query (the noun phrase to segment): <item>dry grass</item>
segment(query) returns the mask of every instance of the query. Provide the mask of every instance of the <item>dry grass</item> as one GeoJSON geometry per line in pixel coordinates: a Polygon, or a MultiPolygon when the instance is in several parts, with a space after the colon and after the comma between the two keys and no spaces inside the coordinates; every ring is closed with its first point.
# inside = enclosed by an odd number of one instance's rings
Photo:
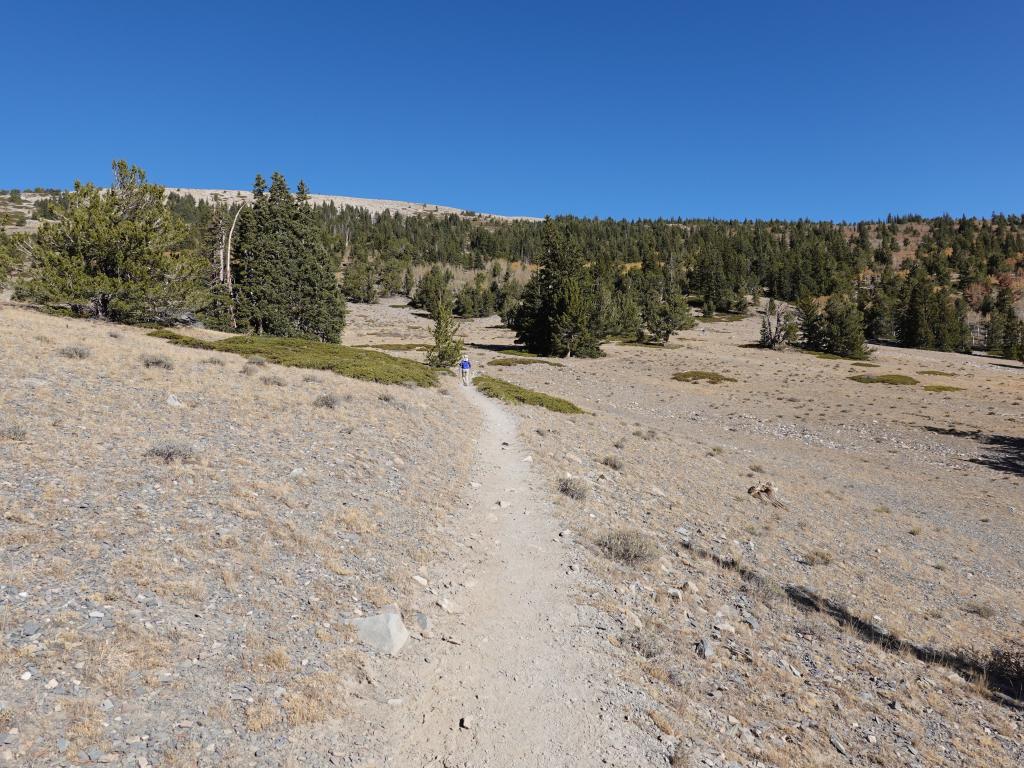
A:
{"type": "Polygon", "coordinates": [[[621,529],[608,532],[598,538],[596,543],[609,557],[629,565],[639,565],[650,561],[657,557],[657,546],[649,536],[637,530],[631,529],[621,529]]]}
{"type": "Polygon", "coordinates": [[[6,440],[18,442],[26,440],[27,436],[27,431],[21,426],[10,424],[0,425],[0,440],[6,440]]]}
{"type": "Polygon", "coordinates": [[[313,403],[314,407],[330,409],[335,409],[339,403],[339,399],[336,395],[330,394],[321,394],[314,399],[313,403]]]}
{"type": "Polygon", "coordinates": [[[833,557],[831,553],[826,550],[820,549],[814,549],[804,555],[803,559],[806,564],[810,566],[829,565],[833,562],[833,557]]]}
{"type": "Polygon", "coordinates": [[[148,457],[157,458],[161,459],[167,463],[180,462],[184,463],[192,460],[195,456],[195,450],[190,446],[183,443],[161,443],[148,448],[144,455],[148,457]]]}
{"type": "Polygon", "coordinates": [[[601,458],[601,464],[617,471],[621,471],[624,467],[624,462],[618,457],[613,455],[609,455],[601,458]]]}
{"type": "Polygon", "coordinates": [[[88,358],[91,353],[89,349],[83,346],[75,345],[71,345],[63,347],[59,350],[59,354],[65,358],[82,360],[88,358]]]}
{"type": "Polygon", "coordinates": [[[147,354],[141,357],[144,367],[149,368],[158,368],[166,370],[170,370],[173,369],[173,363],[166,357],[161,355],[147,354]]]}
{"type": "Polygon", "coordinates": [[[582,501],[586,499],[589,493],[589,489],[585,481],[580,478],[569,477],[559,479],[558,488],[559,492],[577,501],[582,501]]]}

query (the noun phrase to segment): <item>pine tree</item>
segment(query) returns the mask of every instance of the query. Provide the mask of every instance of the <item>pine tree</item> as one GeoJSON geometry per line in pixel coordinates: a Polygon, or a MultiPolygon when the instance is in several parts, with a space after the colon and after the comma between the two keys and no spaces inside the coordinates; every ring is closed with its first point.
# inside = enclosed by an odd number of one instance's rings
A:
{"type": "Polygon", "coordinates": [[[821,349],[823,338],[821,314],[816,299],[808,293],[804,293],[796,302],[797,319],[803,342],[807,348],[817,350],[821,349]]]}
{"type": "Polygon", "coordinates": [[[828,301],[821,319],[819,349],[828,353],[855,359],[865,359],[869,353],[864,341],[863,318],[855,302],[844,294],[833,294],[828,301]]]}
{"type": "Polygon", "coordinates": [[[450,284],[453,278],[451,271],[435,263],[426,274],[421,277],[412,300],[413,306],[424,309],[432,316],[436,315],[441,302],[451,302],[451,293],[450,284]]]}
{"type": "Polygon", "coordinates": [[[259,334],[302,337],[332,342],[339,341],[345,318],[345,305],[312,208],[292,196],[283,175],[274,172],[269,190],[259,175],[254,186],[254,204],[240,214],[236,246],[232,262],[238,322],[259,334]]]}
{"type": "Polygon", "coordinates": [[[1019,359],[1024,353],[1024,323],[1017,317],[1013,304],[1013,295],[1009,285],[1004,284],[999,288],[990,318],[988,332],[988,350],[992,354],[1011,359],[1019,359]]]}
{"type": "Polygon", "coordinates": [[[562,287],[562,292],[557,303],[558,309],[551,322],[553,351],[568,358],[574,356],[595,356],[590,352],[598,346],[591,331],[593,316],[582,287],[578,282],[566,282],[562,287]]]}
{"type": "Polygon", "coordinates": [[[57,210],[57,221],[44,223],[30,249],[32,263],[26,276],[17,287],[18,298],[88,316],[95,316],[126,323],[168,323],[189,321],[208,299],[207,260],[197,251],[185,222],[171,211],[164,200],[164,188],[147,182],[143,169],[118,160],[113,164],[114,180],[109,192],[79,181],[66,199],[66,207],[57,210]]]}
{"type": "Polygon", "coordinates": [[[454,317],[451,299],[445,294],[438,303],[434,319],[433,335],[434,343],[427,354],[427,364],[436,368],[448,368],[458,362],[462,354],[463,348],[462,340],[458,337],[459,327],[454,317]]]}
{"type": "Polygon", "coordinates": [[[368,253],[368,247],[365,242],[353,247],[352,259],[345,268],[342,284],[342,290],[349,300],[364,303],[376,303],[378,295],[377,275],[368,253]]]}
{"type": "Polygon", "coordinates": [[[593,288],[578,239],[573,236],[566,236],[551,219],[546,219],[544,225],[544,252],[541,262],[541,269],[531,279],[524,290],[522,302],[512,314],[510,325],[517,333],[517,342],[524,344],[530,351],[543,355],[597,357],[600,353],[599,320],[596,316],[593,288]]]}

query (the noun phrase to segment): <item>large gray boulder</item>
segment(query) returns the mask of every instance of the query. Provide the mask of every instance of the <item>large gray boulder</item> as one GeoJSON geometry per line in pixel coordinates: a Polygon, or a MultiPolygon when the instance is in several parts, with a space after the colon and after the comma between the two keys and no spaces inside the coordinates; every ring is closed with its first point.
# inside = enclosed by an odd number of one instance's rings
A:
{"type": "Polygon", "coordinates": [[[352,619],[351,624],[357,629],[357,637],[363,643],[378,652],[396,656],[409,639],[410,635],[397,609],[392,609],[369,617],[352,619]]]}

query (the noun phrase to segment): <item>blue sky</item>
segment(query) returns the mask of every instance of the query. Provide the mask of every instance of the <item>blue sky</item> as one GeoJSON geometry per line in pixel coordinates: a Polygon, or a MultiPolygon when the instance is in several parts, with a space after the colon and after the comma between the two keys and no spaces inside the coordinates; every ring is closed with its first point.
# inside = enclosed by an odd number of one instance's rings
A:
{"type": "Polygon", "coordinates": [[[292,184],[303,178],[317,192],[423,201],[507,214],[609,216],[876,218],[891,212],[986,214],[1024,211],[1024,2],[931,2],[600,2],[437,3],[249,2],[57,2],[13,4],[5,10],[5,98],[0,130],[0,187],[69,186],[76,178],[108,183],[110,160],[125,157],[168,186],[249,188],[256,172],[282,171],[292,184]]]}

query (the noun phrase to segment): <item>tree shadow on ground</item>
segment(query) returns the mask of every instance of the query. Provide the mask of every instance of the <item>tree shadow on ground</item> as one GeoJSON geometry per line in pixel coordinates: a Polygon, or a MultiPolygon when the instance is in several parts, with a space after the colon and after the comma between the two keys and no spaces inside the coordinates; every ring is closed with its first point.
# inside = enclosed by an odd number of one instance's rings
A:
{"type": "Polygon", "coordinates": [[[951,428],[929,427],[925,430],[938,434],[972,439],[978,442],[984,449],[981,455],[969,460],[975,463],[1009,474],[1024,476],[1024,436],[998,435],[988,435],[978,431],[968,431],[951,428]]]}
{"type": "Polygon", "coordinates": [[[526,352],[525,347],[516,345],[508,344],[482,343],[480,342],[469,342],[466,346],[478,349],[501,353],[522,353],[526,352]]]}

